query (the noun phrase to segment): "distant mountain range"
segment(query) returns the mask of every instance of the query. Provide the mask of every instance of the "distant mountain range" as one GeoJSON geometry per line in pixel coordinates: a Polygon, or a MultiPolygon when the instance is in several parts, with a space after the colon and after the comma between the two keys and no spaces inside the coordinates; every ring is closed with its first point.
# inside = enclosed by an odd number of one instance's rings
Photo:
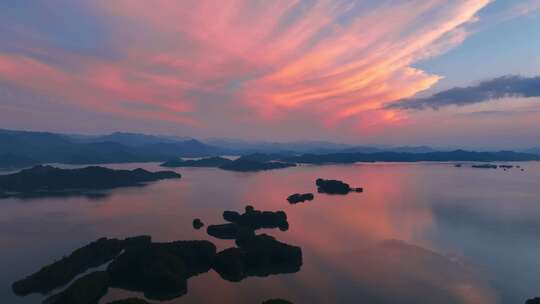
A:
{"type": "Polygon", "coordinates": [[[322,163],[329,162],[382,161],[451,161],[501,161],[538,160],[540,148],[533,148],[516,152],[508,151],[492,152],[454,151],[440,150],[425,146],[383,147],[359,146],[319,141],[309,141],[277,143],[219,139],[198,140],[186,137],[160,136],[132,133],[117,132],[108,135],[96,136],[60,134],[55,133],[8,130],[0,130],[0,168],[19,168],[48,163],[87,164],[165,161],[182,158],[203,157],[226,155],[243,155],[260,162],[275,160],[294,162],[322,163]]]}
{"type": "Polygon", "coordinates": [[[526,153],[535,154],[540,155],[540,147],[535,147],[537,148],[532,148],[521,151],[521,152],[526,153]]]}
{"type": "Polygon", "coordinates": [[[193,138],[185,137],[176,137],[160,136],[141,134],[135,133],[119,132],[115,132],[107,135],[90,136],[80,135],[74,135],[68,136],[72,139],[81,143],[111,142],[122,144],[127,146],[134,147],[153,144],[186,142],[193,138]]]}
{"type": "Polygon", "coordinates": [[[284,153],[288,152],[303,153],[325,153],[339,151],[354,147],[351,145],[343,144],[339,144],[323,141],[300,141],[283,143],[275,142],[253,141],[249,141],[229,139],[220,139],[213,138],[209,139],[203,140],[207,144],[224,148],[236,151],[241,151],[245,153],[284,153]]]}
{"type": "Polygon", "coordinates": [[[236,151],[242,151],[243,154],[250,153],[302,153],[323,154],[339,152],[361,152],[365,153],[388,152],[425,153],[430,152],[441,151],[430,147],[424,146],[383,147],[361,146],[335,143],[324,141],[300,141],[281,143],[277,142],[247,141],[227,139],[213,139],[202,140],[208,144],[236,151]]]}
{"type": "Polygon", "coordinates": [[[101,137],[92,137],[74,136],[43,132],[35,132],[4,130],[0,130],[0,168],[14,168],[27,166],[35,164],[50,163],[85,164],[113,163],[163,161],[179,157],[196,157],[217,155],[230,152],[224,149],[208,145],[193,139],[183,141],[179,140],[175,141],[171,139],[167,140],[145,135],[117,133],[101,137]]]}
{"type": "Polygon", "coordinates": [[[320,164],[337,163],[374,162],[418,162],[422,161],[443,162],[463,162],[467,161],[484,162],[507,161],[536,161],[540,160],[540,155],[508,151],[486,152],[481,152],[458,150],[453,151],[446,151],[422,153],[390,152],[364,153],[337,153],[320,155],[316,154],[305,154],[296,156],[280,158],[280,161],[296,163],[320,164]]]}

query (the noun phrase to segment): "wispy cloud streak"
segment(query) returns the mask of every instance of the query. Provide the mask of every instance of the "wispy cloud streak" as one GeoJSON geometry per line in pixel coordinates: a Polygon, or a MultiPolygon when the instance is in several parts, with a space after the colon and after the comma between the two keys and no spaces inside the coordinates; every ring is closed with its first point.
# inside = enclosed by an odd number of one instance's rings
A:
{"type": "MultiPolygon", "coordinates": [[[[91,53],[55,45],[56,37],[45,44],[34,34],[18,38],[19,54],[0,50],[0,78],[22,87],[86,107],[125,116],[142,117],[200,126],[209,130],[221,130],[236,121],[250,121],[254,128],[265,128],[264,121],[278,120],[301,124],[309,120],[320,122],[321,129],[355,121],[354,128],[367,128],[368,124],[395,123],[400,115],[394,108],[384,108],[387,102],[407,98],[434,85],[441,77],[412,67],[414,63],[442,53],[460,44],[467,36],[466,25],[475,21],[477,12],[489,4],[490,0],[416,0],[412,1],[286,0],[267,1],[235,0],[221,1],[199,0],[172,1],[100,0],[83,8],[100,17],[108,30],[103,49],[91,53]]],[[[91,38],[99,40],[100,31],[91,38]]]]}

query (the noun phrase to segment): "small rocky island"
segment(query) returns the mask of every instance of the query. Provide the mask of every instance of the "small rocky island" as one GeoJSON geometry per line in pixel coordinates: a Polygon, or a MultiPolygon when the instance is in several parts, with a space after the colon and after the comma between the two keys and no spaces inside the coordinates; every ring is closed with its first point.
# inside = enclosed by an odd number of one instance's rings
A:
{"type": "Polygon", "coordinates": [[[363,192],[363,188],[351,188],[348,184],[338,180],[329,180],[318,178],[316,182],[317,189],[319,193],[333,194],[337,194],[344,195],[350,192],[363,192]]]}
{"type": "Polygon", "coordinates": [[[217,253],[214,263],[213,268],[223,279],[234,282],[237,282],[251,276],[264,277],[276,274],[293,273],[298,272],[302,265],[302,252],[300,247],[294,246],[277,241],[274,237],[264,234],[252,237],[236,247],[229,248],[217,253]]]}
{"type": "Polygon", "coordinates": [[[272,274],[293,273],[299,271],[302,264],[302,253],[301,248],[280,242],[273,237],[265,234],[256,235],[255,231],[261,229],[271,229],[278,228],[283,231],[287,231],[289,226],[286,213],[282,211],[259,211],[248,205],[243,214],[233,211],[223,211],[223,219],[230,223],[207,226],[207,234],[222,239],[234,239],[237,246],[229,248],[217,253],[214,263],[213,269],[225,280],[236,282],[252,276],[265,277],[272,274]]]}
{"type": "Polygon", "coordinates": [[[311,201],[314,199],[314,195],[311,193],[306,193],[302,194],[298,193],[297,193],[290,195],[287,199],[287,201],[291,204],[295,204],[300,203],[306,201],[311,201]]]}
{"type": "Polygon", "coordinates": [[[202,219],[197,218],[193,220],[192,224],[193,228],[197,230],[201,229],[204,225],[204,223],[200,220],[202,219]]]}
{"type": "Polygon", "coordinates": [[[161,164],[162,167],[216,167],[220,167],[224,165],[228,164],[233,161],[227,158],[219,157],[210,157],[206,158],[192,160],[188,160],[178,159],[170,160],[161,164]]]}
{"type": "Polygon", "coordinates": [[[229,223],[213,225],[209,225],[207,228],[207,233],[211,236],[221,239],[235,239],[237,244],[242,242],[254,236],[256,230],[265,228],[270,229],[278,228],[283,231],[288,230],[289,226],[287,219],[286,213],[282,211],[259,211],[248,205],[245,209],[245,213],[241,214],[235,211],[223,211],[223,219],[229,223]]]}
{"type": "Polygon", "coordinates": [[[490,163],[482,163],[478,164],[474,164],[470,166],[473,168],[478,169],[502,169],[505,171],[516,168],[517,169],[521,169],[521,171],[525,171],[518,165],[500,164],[499,165],[490,163]]]}
{"type": "Polygon", "coordinates": [[[511,169],[515,167],[512,165],[500,165],[497,167],[504,169],[511,169]]]}
{"type": "Polygon", "coordinates": [[[267,161],[265,162],[252,159],[245,157],[241,157],[237,159],[219,167],[221,169],[231,171],[247,172],[256,171],[263,171],[267,170],[280,169],[298,166],[294,163],[290,163],[278,161],[267,161]]]}
{"type": "Polygon", "coordinates": [[[50,166],[44,166],[40,165],[28,169],[22,170],[16,173],[5,175],[0,175],[0,197],[35,195],[44,195],[66,193],[82,193],[86,191],[110,189],[119,187],[134,186],[141,186],[148,182],[156,181],[164,179],[177,179],[182,178],[180,174],[170,171],[149,172],[143,169],[125,170],[118,170],[97,166],[93,166],[76,169],[63,169],[50,166]]]}
{"type": "Polygon", "coordinates": [[[498,167],[497,165],[491,164],[478,164],[470,166],[473,168],[482,169],[497,169],[498,167]]]}
{"type": "Polygon", "coordinates": [[[164,167],[202,167],[217,168],[228,171],[249,172],[264,171],[269,170],[286,168],[291,167],[295,167],[296,163],[290,163],[278,161],[268,161],[257,159],[253,156],[243,156],[235,160],[232,160],[221,157],[211,157],[194,160],[184,160],[180,159],[170,160],[160,165],[164,167]]]}

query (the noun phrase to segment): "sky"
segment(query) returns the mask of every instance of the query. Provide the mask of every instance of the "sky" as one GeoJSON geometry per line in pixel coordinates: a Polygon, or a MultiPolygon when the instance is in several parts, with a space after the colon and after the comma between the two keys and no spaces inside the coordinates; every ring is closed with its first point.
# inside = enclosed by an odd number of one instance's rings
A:
{"type": "Polygon", "coordinates": [[[73,1],[69,0],[32,1],[2,0],[0,6],[0,128],[95,134],[123,131],[208,138],[212,137],[276,141],[316,140],[361,144],[455,146],[491,148],[540,147],[540,0],[218,0],[114,0],[73,1]]]}

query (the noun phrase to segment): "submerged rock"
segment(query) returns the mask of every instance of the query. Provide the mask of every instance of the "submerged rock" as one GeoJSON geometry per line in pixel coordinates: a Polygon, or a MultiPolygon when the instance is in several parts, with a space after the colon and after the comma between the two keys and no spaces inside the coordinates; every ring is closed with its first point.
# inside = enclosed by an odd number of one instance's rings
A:
{"type": "Polygon", "coordinates": [[[97,304],[102,297],[107,293],[109,285],[109,277],[106,271],[97,271],[86,275],[76,281],[65,290],[46,299],[43,303],[50,304],[97,304]]]}
{"type": "Polygon", "coordinates": [[[319,177],[316,181],[317,189],[319,193],[334,194],[340,194],[342,195],[347,194],[352,191],[357,192],[363,192],[363,188],[351,188],[348,184],[338,180],[326,180],[319,177]]]}
{"type": "Polygon", "coordinates": [[[310,201],[314,199],[314,195],[311,193],[303,193],[305,194],[295,193],[297,194],[290,195],[287,199],[290,204],[295,204],[306,201],[310,201]]]}
{"type": "Polygon", "coordinates": [[[197,219],[194,219],[192,224],[194,228],[194,229],[198,230],[204,226],[204,224],[199,218],[195,218],[197,219]]]}
{"type": "Polygon", "coordinates": [[[16,295],[25,295],[36,292],[41,293],[46,293],[64,285],[68,283],[75,277],[91,268],[104,264],[119,255],[122,250],[126,248],[140,246],[151,243],[151,238],[148,236],[141,236],[123,240],[102,238],[76,250],[68,256],[58,261],[44,267],[37,272],[25,278],[14,283],[11,287],[16,295]]]}
{"type": "Polygon", "coordinates": [[[237,282],[247,277],[254,276],[263,277],[274,274],[293,273],[300,270],[302,263],[302,253],[301,248],[283,243],[270,236],[263,234],[254,237],[237,248],[229,248],[222,251],[217,254],[212,268],[225,280],[237,282]]]}
{"type": "Polygon", "coordinates": [[[540,297],[537,297],[533,298],[526,300],[525,304],[540,304],[540,297]]]}
{"type": "Polygon", "coordinates": [[[128,249],[112,262],[107,268],[111,281],[111,286],[124,289],[143,292],[146,298],[162,300],[169,300],[187,293],[187,279],[195,275],[206,272],[211,268],[216,251],[216,246],[207,241],[178,241],[170,243],[155,243],[145,246],[128,249]]]}

